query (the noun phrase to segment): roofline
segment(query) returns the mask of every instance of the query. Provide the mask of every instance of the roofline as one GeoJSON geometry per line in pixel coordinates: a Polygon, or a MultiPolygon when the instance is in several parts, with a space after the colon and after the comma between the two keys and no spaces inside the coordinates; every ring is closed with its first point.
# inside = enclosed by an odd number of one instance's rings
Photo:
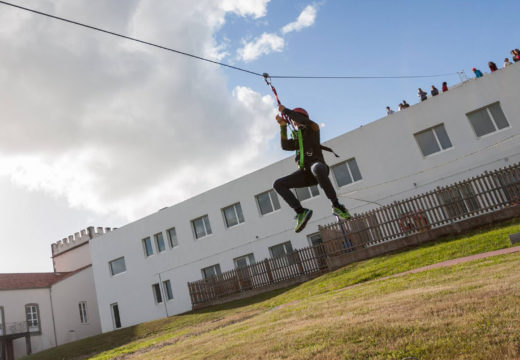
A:
{"type": "MultiPolygon", "coordinates": [[[[66,272],[58,273],[59,274],[64,274],[63,276],[51,283],[47,286],[33,287],[28,287],[10,288],[8,289],[0,288],[0,291],[4,291],[25,290],[50,289],[54,285],[90,267],[92,267],[92,264],[90,264],[70,272],[66,272]]],[[[30,273],[3,273],[6,274],[12,275],[23,274],[32,274],[30,273]]],[[[36,274],[42,274],[40,273],[33,273],[36,274]]],[[[54,274],[52,273],[46,273],[49,274],[54,274]]]]}
{"type": "Polygon", "coordinates": [[[68,249],[61,252],[55,255],[52,255],[51,258],[54,258],[66,253],[73,250],[85,245],[89,244],[91,239],[89,239],[89,241],[84,242],[68,249]]]}

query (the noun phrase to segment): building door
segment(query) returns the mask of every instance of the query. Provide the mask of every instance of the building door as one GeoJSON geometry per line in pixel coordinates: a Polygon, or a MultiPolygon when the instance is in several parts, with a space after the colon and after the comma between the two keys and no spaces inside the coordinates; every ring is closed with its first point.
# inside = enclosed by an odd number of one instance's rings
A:
{"type": "Polygon", "coordinates": [[[240,289],[244,290],[251,289],[252,287],[251,270],[250,266],[255,264],[254,256],[252,253],[234,259],[235,267],[237,272],[239,283],[240,289]]]}
{"type": "MultiPolygon", "coordinates": [[[[0,307],[0,336],[6,335],[5,334],[5,328],[4,313],[4,309],[1,305],[0,307]]],[[[1,351],[0,353],[1,355],[1,351]]]]}
{"type": "Polygon", "coordinates": [[[6,357],[4,343],[2,336],[5,335],[5,326],[4,315],[4,311],[3,307],[0,306],[0,360],[5,360],[6,357]]]}
{"type": "Polygon", "coordinates": [[[117,303],[110,304],[112,316],[114,329],[118,329],[121,328],[121,322],[119,310],[118,305],[117,303]]]}

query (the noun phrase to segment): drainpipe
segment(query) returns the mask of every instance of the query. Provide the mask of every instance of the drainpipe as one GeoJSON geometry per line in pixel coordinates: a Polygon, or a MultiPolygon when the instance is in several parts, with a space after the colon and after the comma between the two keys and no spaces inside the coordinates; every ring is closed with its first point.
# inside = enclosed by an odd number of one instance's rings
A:
{"type": "Polygon", "coordinates": [[[49,287],[49,291],[51,310],[52,320],[54,333],[55,341],[55,347],[57,347],[58,346],[56,329],[55,318],[53,307],[52,290],[52,284],[50,288],[49,287]]]}
{"type": "MultiPolygon", "coordinates": [[[[165,296],[163,299],[163,301],[165,309],[166,317],[169,317],[168,312],[166,301],[167,300],[165,296]]],[[[161,273],[158,273],[159,279],[159,286],[161,292],[162,290],[163,285],[161,277],[161,273]]]]}

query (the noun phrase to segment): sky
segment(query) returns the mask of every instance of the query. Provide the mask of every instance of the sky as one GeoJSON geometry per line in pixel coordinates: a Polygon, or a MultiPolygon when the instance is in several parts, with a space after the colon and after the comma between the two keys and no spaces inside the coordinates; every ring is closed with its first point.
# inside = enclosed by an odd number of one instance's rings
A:
{"type": "MultiPolygon", "coordinates": [[[[262,77],[166,51],[0,4],[0,227],[0,273],[52,271],[50,244],[89,226],[118,227],[292,155],[279,149],[275,102],[262,77]]],[[[375,76],[446,75],[431,78],[350,80],[272,79],[284,104],[289,107],[304,107],[322,127],[322,142],[385,116],[385,106],[395,108],[403,99],[416,104],[418,86],[426,90],[447,80],[449,86],[460,82],[459,71],[471,78],[473,66],[487,73],[489,60],[501,67],[511,49],[520,47],[517,27],[520,2],[511,0],[492,1],[332,0],[125,0],[11,0],[12,3],[255,72],[274,75],[333,76],[375,76]]]]}

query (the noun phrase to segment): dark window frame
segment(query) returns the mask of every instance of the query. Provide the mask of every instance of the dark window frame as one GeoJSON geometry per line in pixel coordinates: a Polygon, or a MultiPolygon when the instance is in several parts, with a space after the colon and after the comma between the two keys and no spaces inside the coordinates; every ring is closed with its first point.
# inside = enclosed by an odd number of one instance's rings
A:
{"type": "Polygon", "coordinates": [[[224,223],[226,227],[228,229],[239,225],[245,222],[245,217],[244,217],[242,208],[240,202],[237,202],[233,204],[225,207],[221,209],[222,214],[224,219],[224,223]],[[233,210],[233,214],[235,217],[235,219],[228,219],[226,210],[229,210],[227,209],[231,209],[233,210]],[[236,220],[236,224],[229,221],[232,220],[236,220]]]}
{"type": "Polygon", "coordinates": [[[168,241],[170,248],[174,248],[178,246],[179,246],[179,244],[175,227],[173,227],[166,230],[168,241]],[[174,234],[174,236],[172,236],[172,235],[172,230],[174,234]]]}
{"type": "Polygon", "coordinates": [[[276,193],[273,188],[269,190],[265,191],[256,195],[255,196],[256,203],[258,208],[258,210],[261,216],[264,216],[275,212],[280,210],[281,208],[280,202],[276,193]],[[267,209],[262,209],[262,204],[265,202],[263,201],[259,198],[263,196],[266,196],[269,201],[268,206],[269,204],[270,210],[265,212],[262,210],[269,210],[267,209]]]}
{"type": "Polygon", "coordinates": [[[27,303],[29,304],[25,304],[25,315],[29,332],[34,335],[40,335],[41,333],[41,317],[39,308],[39,304],[35,303],[27,303]],[[31,322],[35,320],[33,319],[29,319],[28,316],[28,308],[30,308],[31,307],[35,307],[36,309],[36,317],[37,325],[36,325],[31,325],[31,322]],[[37,326],[38,330],[34,331],[30,331],[30,327],[35,327],[37,326]]]}
{"type": "Polygon", "coordinates": [[[363,180],[363,177],[360,170],[355,157],[353,157],[346,160],[331,166],[331,171],[333,175],[336,184],[339,189],[344,186],[348,186],[363,180]],[[338,174],[336,169],[340,169],[341,165],[346,167],[348,177],[346,178],[350,180],[350,182],[343,183],[341,185],[339,180],[338,182],[338,174]]]}
{"type": "Polygon", "coordinates": [[[193,233],[196,240],[210,236],[212,233],[211,223],[210,223],[208,214],[195,218],[190,221],[193,233]],[[199,220],[201,221],[204,228],[204,234],[199,236],[195,222],[197,221],[199,220]]]}
{"type": "Polygon", "coordinates": [[[113,276],[123,273],[127,271],[125,257],[123,256],[120,257],[113,260],[109,261],[109,266],[110,274],[113,276]],[[124,270],[114,273],[114,268],[112,264],[122,259],[123,261],[124,270]]]}

